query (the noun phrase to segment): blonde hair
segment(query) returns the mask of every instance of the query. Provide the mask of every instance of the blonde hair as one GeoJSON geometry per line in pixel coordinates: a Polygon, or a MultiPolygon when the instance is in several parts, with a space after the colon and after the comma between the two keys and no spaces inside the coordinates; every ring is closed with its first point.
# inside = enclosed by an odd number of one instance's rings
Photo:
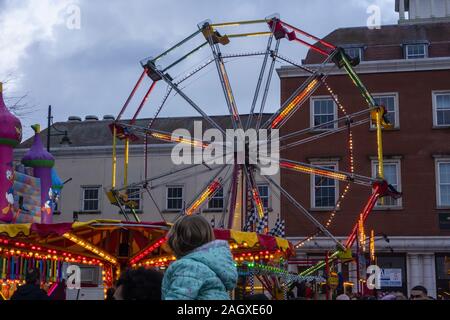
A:
{"type": "Polygon", "coordinates": [[[183,257],[195,249],[205,244],[215,240],[213,229],[205,218],[199,215],[195,215],[191,216],[183,216],[177,220],[168,233],[168,244],[174,252],[177,257],[183,257]]]}

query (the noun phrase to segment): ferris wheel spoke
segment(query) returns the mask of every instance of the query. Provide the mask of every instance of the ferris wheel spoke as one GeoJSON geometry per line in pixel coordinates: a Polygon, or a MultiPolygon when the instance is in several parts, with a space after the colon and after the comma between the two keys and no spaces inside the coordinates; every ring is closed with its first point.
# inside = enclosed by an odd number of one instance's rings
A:
{"type": "Polygon", "coordinates": [[[234,129],[243,128],[238,110],[229,79],[218,43],[213,40],[214,31],[213,33],[212,28],[208,23],[202,26],[205,37],[211,48],[215,62],[224,95],[230,114],[234,129]]]}
{"type": "Polygon", "coordinates": [[[182,212],[186,215],[192,215],[200,209],[204,204],[208,200],[214,196],[223,186],[223,178],[220,176],[227,166],[228,165],[223,165],[220,169],[218,173],[206,184],[201,192],[197,196],[182,212]]]}
{"type": "MultiPolygon", "coordinates": [[[[343,171],[332,170],[318,166],[313,165],[296,161],[284,159],[279,159],[279,165],[281,169],[285,169],[293,171],[310,175],[314,175],[335,180],[353,183],[366,186],[372,186],[375,182],[380,180],[369,177],[343,171]]],[[[272,157],[268,157],[260,156],[260,160],[275,162],[278,160],[272,157]]]]}
{"type": "MultiPolygon", "coordinates": [[[[155,121],[156,120],[171,94],[173,90],[173,88],[169,86],[168,87],[164,96],[163,97],[161,102],[157,108],[153,117],[150,121],[147,127],[149,129],[151,129],[155,121]]],[[[175,82],[175,85],[178,85],[184,82],[211,64],[214,60],[215,59],[208,59],[206,62],[200,65],[193,69],[185,75],[180,79],[175,82]]]]}
{"type": "Polygon", "coordinates": [[[208,173],[214,172],[220,169],[220,167],[216,167],[218,168],[206,168],[201,170],[188,173],[187,174],[185,173],[181,175],[179,173],[176,177],[172,177],[172,178],[153,185],[149,187],[151,191],[152,190],[157,189],[166,185],[176,183],[180,181],[180,179],[186,179],[203,174],[208,173]]]}
{"type": "Polygon", "coordinates": [[[172,63],[168,66],[163,69],[162,72],[166,72],[167,71],[178,64],[186,59],[201,49],[208,44],[208,42],[204,42],[190,51],[186,54],[181,57],[172,63]]]}
{"type": "Polygon", "coordinates": [[[328,56],[326,60],[322,66],[318,69],[292,94],[290,98],[286,100],[278,111],[271,116],[262,127],[266,129],[270,128],[273,129],[278,129],[286,123],[292,116],[322,84],[322,80],[326,78],[328,74],[331,70],[331,68],[325,69],[327,65],[334,57],[335,53],[334,52],[328,56]]]}
{"type": "MultiPolygon", "coordinates": [[[[252,120],[254,113],[260,90],[267,64],[268,59],[271,52],[271,46],[272,48],[274,25],[272,28],[272,33],[269,38],[267,44],[265,55],[264,57],[256,87],[254,96],[247,121],[246,127],[247,131],[251,125],[252,120]]],[[[279,40],[277,40],[277,47],[279,43],[279,40]]]]}
{"type": "MultiPolygon", "coordinates": [[[[348,126],[343,126],[338,128],[323,132],[313,136],[294,142],[284,145],[280,147],[280,151],[282,150],[286,150],[290,148],[294,147],[307,143],[326,137],[334,134],[348,130],[348,126]]],[[[351,128],[365,124],[369,123],[371,119],[365,119],[358,121],[350,124],[350,128],[351,128]]]]}
{"type": "Polygon", "coordinates": [[[232,166],[230,165],[229,165],[228,169],[224,176],[225,178],[223,185],[222,191],[228,190],[227,191],[227,195],[224,194],[224,199],[222,211],[221,216],[219,222],[219,228],[225,228],[225,219],[227,212],[228,205],[230,201],[231,189],[232,172],[231,170],[232,166]]]}
{"type": "Polygon", "coordinates": [[[311,74],[314,74],[315,71],[302,65],[287,57],[278,53],[274,55],[274,57],[280,60],[290,64],[298,68],[311,74]]]}
{"type": "Polygon", "coordinates": [[[331,126],[336,126],[339,128],[339,124],[348,124],[348,122],[352,123],[357,117],[363,116],[371,112],[373,109],[363,109],[365,110],[358,111],[354,113],[343,116],[336,119],[306,128],[293,132],[284,135],[279,138],[280,142],[303,134],[325,129],[331,126]]]}
{"type": "Polygon", "coordinates": [[[189,104],[209,123],[223,134],[226,134],[222,127],[218,124],[210,117],[191,99],[176,85],[168,74],[164,73],[156,67],[154,63],[150,59],[143,67],[150,71],[153,77],[164,80],[169,86],[189,104]]]}
{"type": "Polygon", "coordinates": [[[275,68],[276,58],[275,58],[277,53],[278,54],[280,43],[280,39],[278,39],[276,43],[275,49],[271,53],[272,57],[272,61],[270,67],[266,81],[263,96],[261,101],[260,110],[258,117],[256,126],[256,130],[259,130],[260,126],[261,126],[262,118],[266,103],[272,78],[273,73],[275,68]]]}
{"type": "Polygon", "coordinates": [[[145,138],[150,137],[160,141],[178,143],[189,145],[195,148],[205,148],[209,145],[214,144],[218,144],[218,142],[211,143],[204,141],[192,138],[191,136],[178,136],[168,132],[162,130],[150,129],[147,127],[129,124],[120,122],[121,123],[116,123],[116,127],[124,129],[129,136],[130,132],[133,136],[140,136],[145,138]]]}
{"type": "Polygon", "coordinates": [[[292,160],[280,159],[280,168],[286,169],[310,175],[313,175],[340,181],[349,182],[370,187],[378,180],[373,178],[361,175],[350,173],[343,171],[332,170],[317,166],[292,160]]]}
{"type": "Polygon", "coordinates": [[[234,164],[233,168],[232,177],[231,188],[229,206],[229,211],[228,224],[227,228],[229,228],[233,225],[234,215],[235,217],[236,202],[238,197],[237,192],[238,194],[238,187],[241,171],[241,166],[237,164],[234,164]]]}
{"type": "Polygon", "coordinates": [[[152,62],[153,63],[154,63],[165,56],[169,53],[182,45],[192,39],[196,36],[202,31],[198,30],[196,31],[184,39],[173,46],[156,57],[151,60],[152,62]]]}
{"type": "Polygon", "coordinates": [[[265,214],[263,205],[259,192],[254,175],[254,172],[247,166],[245,166],[244,175],[245,173],[246,180],[249,186],[252,199],[252,202],[257,212],[260,219],[263,219],[265,214]]]}
{"type": "MultiPolygon", "coordinates": [[[[206,169],[201,173],[216,170],[214,169],[213,169],[204,162],[197,164],[193,164],[179,169],[168,171],[138,182],[129,184],[120,188],[116,189],[116,191],[121,191],[126,189],[142,187],[147,185],[152,182],[155,181],[165,178],[168,178],[173,175],[182,173],[185,171],[196,168],[202,166],[204,166],[208,169],[206,169]]],[[[228,154],[224,155],[217,156],[211,159],[211,161],[213,161],[222,157],[226,157],[228,154]]],[[[190,175],[194,175],[199,174],[195,172],[194,173],[190,175]]],[[[173,180],[179,179],[179,177],[177,177],[173,180]]]]}
{"type": "Polygon", "coordinates": [[[335,242],[337,246],[345,250],[345,246],[331,234],[331,232],[326,228],[316,219],[312,216],[310,212],[291,196],[289,192],[288,192],[270,177],[268,176],[261,176],[268,182],[275,186],[286,199],[293,205],[309,220],[328,237],[335,242]]]}

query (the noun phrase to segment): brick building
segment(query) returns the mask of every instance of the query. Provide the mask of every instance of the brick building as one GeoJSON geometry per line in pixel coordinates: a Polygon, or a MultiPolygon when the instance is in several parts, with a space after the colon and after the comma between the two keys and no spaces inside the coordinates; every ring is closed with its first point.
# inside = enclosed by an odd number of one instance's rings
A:
{"type": "MultiPolygon", "coordinates": [[[[399,200],[387,199],[378,204],[367,220],[366,230],[373,229],[378,236],[376,243],[379,266],[401,276],[401,281],[391,284],[392,288],[406,292],[416,285],[427,286],[430,295],[450,298],[450,279],[445,262],[450,256],[450,15],[447,10],[436,22],[431,12],[428,17],[424,9],[429,11],[429,7],[412,6],[415,1],[397,2],[397,8],[401,9],[399,25],[382,26],[379,30],[370,30],[366,27],[337,29],[323,39],[344,48],[350,56],[358,56],[361,61],[356,71],[377,102],[386,105],[389,118],[394,125],[393,130],[384,130],[383,137],[386,179],[405,195],[399,200]],[[406,18],[405,13],[412,9],[416,10],[406,18]]],[[[346,184],[327,179],[319,179],[298,173],[282,170],[281,183],[297,200],[310,210],[319,221],[326,222],[346,184]]],[[[346,171],[349,171],[347,131],[345,131],[283,151],[280,157],[346,171]]],[[[288,122],[282,129],[280,136],[344,116],[323,85],[288,122]]],[[[371,192],[370,188],[353,184],[330,226],[331,233],[343,239],[349,234],[371,192]]],[[[353,128],[356,173],[375,178],[377,170],[376,133],[371,123],[353,128]]],[[[347,75],[336,67],[331,71],[327,81],[349,113],[363,110],[367,105],[347,75]]],[[[281,200],[281,211],[286,219],[287,234],[295,243],[317,231],[286,199],[281,200]]],[[[295,89],[306,80],[309,74],[296,67],[285,66],[277,70],[281,80],[281,101],[288,99],[295,89]]],[[[334,244],[326,238],[318,237],[298,250],[299,257],[314,257],[327,248],[332,249],[334,244]]],[[[323,58],[310,49],[302,65],[314,67],[323,62],[323,58]]],[[[296,139],[301,140],[318,134],[326,130],[310,131],[296,139]]],[[[355,280],[355,265],[348,269],[350,280],[355,280]]]]}

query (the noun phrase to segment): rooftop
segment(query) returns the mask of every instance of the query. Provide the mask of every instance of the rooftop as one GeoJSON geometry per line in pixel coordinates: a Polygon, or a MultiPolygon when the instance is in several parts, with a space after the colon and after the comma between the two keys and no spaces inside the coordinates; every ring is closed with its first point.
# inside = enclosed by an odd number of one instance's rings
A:
{"type": "MultiPolygon", "coordinates": [[[[114,120],[91,120],[89,121],[71,121],[54,123],[54,127],[61,131],[67,131],[72,144],[67,148],[74,147],[112,146],[112,135],[109,126],[114,120]]],[[[193,117],[166,117],[157,118],[153,124],[152,129],[159,130],[172,133],[175,130],[180,128],[189,130],[193,136],[194,128],[194,121],[202,121],[202,126],[205,131],[212,126],[200,116],[193,117]]],[[[224,129],[232,128],[230,117],[229,115],[210,116],[214,121],[224,129]]],[[[51,136],[50,146],[56,147],[60,147],[61,136],[51,136]]],[[[33,142],[33,136],[20,144],[17,148],[30,148],[33,142]]],[[[146,127],[151,119],[138,119],[134,125],[146,127]]],[[[47,133],[48,129],[44,129],[41,133],[45,147],[47,143],[47,133]]],[[[249,115],[241,115],[241,121],[245,124],[249,115]]],[[[156,144],[166,143],[153,139],[149,143],[156,144]]],[[[263,122],[269,118],[271,114],[265,113],[263,116],[263,122]]],[[[142,140],[134,142],[134,144],[143,144],[142,140]]],[[[121,122],[129,122],[129,120],[124,120],[121,122]]]]}
{"type": "MultiPolygon", "coordinates": [[[[438,23],[429,23],[405,25],[389,25],[383,26],[379,29],[371,29],[363,27],[339,28],[327,35],[324,40],[337,46],[346,47],[361,47],[365,49],[363,61],[378,60],[403,59],[403,54],[402,45],[414,43],[428,43],[430,47],[429,57],[441,57],[450,56],[450,22],[440,22],[438,23]]],[[[316,64],[324,61],[324,57],[310,49],[303,64],[316,64]]]]}

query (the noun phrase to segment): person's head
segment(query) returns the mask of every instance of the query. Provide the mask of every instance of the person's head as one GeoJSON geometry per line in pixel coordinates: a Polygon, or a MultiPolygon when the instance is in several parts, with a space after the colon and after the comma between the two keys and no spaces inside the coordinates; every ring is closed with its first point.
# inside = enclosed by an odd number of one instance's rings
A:
{"type": "Polygon", "coordinates": [[[53,291],[50,296],[52,300],[65,300],[66,298],[66,283],[65,279],[62,279],[62,281],[58,283],[56,287],[53,291]]]}
{"type": "Polygon", "coordinates": [[[411,300],[428,300],[428,293],[426,288],[422,286],[415,286],[411,291],[411,300]]]}
{"type": "Polygon", "coordinates": [[[214,240],[215,239],[213,230],[208,221],[203,217],[199,215],[194,215],[190,216],[183,216],[175,222],[168,234],[168,243],[174,253],[178,257],[182,257],[188,254],[195,249],[214,240]]]}
{"type": "Polygon", "coordinates": [[[339,295],[336,297],[336,300],[350,300],[350,297],[347,295],[343,293],[339,295]]]}
{"type": "Polygon", "coordinates": [[[395,292],[394,295],[396,296],[396,300],[407,300],[405,296],[402,292],[395,292]]]}
{"type": "Polygon", "coordinates": [[[135,270],[128,270],[123,273],[117,282],[116,289],[114,292],[114,300],[161,300],[161,285],[163,276],[161,272],[150,269],[140,268],[135,270]]]}
{"type": "Polygon", "coordinates": [[[306,291],[307,285],[305,281],[301,282],[297,285],[297,296],[300,297],[305,297],[306,293],[306,291]]]}
{"type": "Polygon", "coordinates": [[[109,300],[115,300],[114,296],[115,292],[115,289],[113,288],[108,288],[106,292],[106,296],[105,300],[111,301],[109,300]]]}
{"type": "Polygon", "coordinates": [[[26,284],[39,285],[40,281],[40,273],[38,269],[29,269],[26,274],[25,279],[26,284]]]}

